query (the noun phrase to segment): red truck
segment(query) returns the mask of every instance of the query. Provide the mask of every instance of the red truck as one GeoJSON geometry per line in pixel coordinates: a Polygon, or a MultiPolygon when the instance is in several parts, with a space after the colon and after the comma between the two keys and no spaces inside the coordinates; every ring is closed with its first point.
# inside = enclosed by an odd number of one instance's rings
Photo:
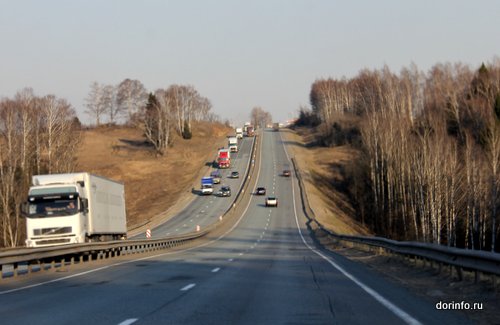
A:
{"type": "Polygon", "coordinates": [[[230,153],[229,149],[220,149],[218,152],[218,156],[217,161],[219,169],[220,168],[229,168],[230,166],[230,153]]]}
{"type": "Polygon", "coordinates": [[[246,133],[248,137],[253,137],[254,135],[254,127],[250,125],[248,126],[247,127],[247,133],[246,133]]]}

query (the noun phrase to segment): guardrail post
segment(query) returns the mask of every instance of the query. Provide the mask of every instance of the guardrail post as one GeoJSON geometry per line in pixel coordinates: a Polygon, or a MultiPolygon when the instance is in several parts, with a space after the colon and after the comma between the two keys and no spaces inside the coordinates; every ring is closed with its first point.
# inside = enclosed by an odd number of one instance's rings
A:
{"type": "Polygon", "coordinates": [[[463,271],[462,267],[458,266],[456,266],[457,274],[459,281],[462,281],[463,279],[463,271]]]}
{"type": "Polygon", "coordinates": [[[14,278],[18,276],[18,263],[13,263],[13,276],[14,278]]]}
{"type": "Polygon", "coordinates": [[[52,260],[50,266],[51,271],[54,271],[55,269],[55,260],[52,260]]]}

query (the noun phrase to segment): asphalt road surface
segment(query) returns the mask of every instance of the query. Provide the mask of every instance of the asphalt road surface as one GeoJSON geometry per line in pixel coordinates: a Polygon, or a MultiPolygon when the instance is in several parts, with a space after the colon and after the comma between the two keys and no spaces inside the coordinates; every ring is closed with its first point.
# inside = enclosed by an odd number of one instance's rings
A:
{"type": "MultiPolygon", "coordinates": [[[[239,152],[231,154],[231,167],[226,169],[219,169],[222,175],[220,184],[214,184],[214,195],[202,195],[198,193],[199,188],[195,190],[190,194],[197,197],[184,209],[179,213],[163,224],[151,230],[151,238],[160,238],[193,232],[198,225],[202,229],[207,226],[218,221],[219,217],[230,207],[234,197],[240,188],[249,162],[252,145],[254,138],[245,138],[239,140],[239,152]],[[224,185],[230,186],[232,193],[232,197],[219,197],[215,194],[224,185]],[[240,178],[230,178],[229,175],[234,171],[239,171],[240,178]]],[[[144,234],[139,234],[130,239],[142,239],[146,238],[144,234]]]]}
{"type": "Polygon", "coordinates": [[[281,169],[290,164],[278,132],[264,131],[260,167],[255,175],[258,179],[256,186],[265,186],[270,194],[275,194],[279,201],[279,208],[265,208],[263,196],[253,196],[234,227],[219,237],[215,237],[199,246],[178,251],[126,257],[81,265],[65,272],[49,272],[0,283],[0,308],[1,322],[5,324],[270,324],[459,324],[471,322],[456,312],[436,310],[434,304],[418,297],[359,264],[317,247],[308,234],[301,211],[296,177],[280,177],[281,169]]]}

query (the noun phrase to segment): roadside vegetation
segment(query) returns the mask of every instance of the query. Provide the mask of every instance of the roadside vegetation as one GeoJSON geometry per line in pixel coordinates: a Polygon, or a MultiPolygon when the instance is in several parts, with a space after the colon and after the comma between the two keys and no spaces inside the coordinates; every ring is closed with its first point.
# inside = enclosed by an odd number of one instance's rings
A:
{"type": "MultiPolygon", "coordinates": [[[[96,166],[86,165],[84,171],[92,172],[99,169],[99,164],[108,165],[109,157],[134,150],[148,159],[152,157],[160,161],[176,143],[189,147],[192,143],[184,143],[197,136],[206,137],[215,140],[226,135],[228,128],[220,123],[219,117],[212,113],[210,101],[198,93],[194,87],[186,85],[175,85],[148,93],[140,81],[126,79],[116,86],[92,83],[86,102],[86,112],[96,124],[82,127],[74,109],[69,102],[53,95],[37,96],[31,88],[22,89],[12,98],[1,98],[0,103],[0,247],[11,247],[23,245],[25,237],[24,221],[20,215],[20,205],[26,198],[32,175],[73,172],[82,170],[80,153],[84,136],[96,128],[127,128],[135,131],[133,139],[125,137],[115,139],[113,143],[105,148],[111,154],[102,161],[94,161],[96,166]],[[209,131],[215,127],[223,132],[209,131]],[[195,132],[195,125],[202,129],[195,132]]],[[[197,158],[205,159],[207,154],[203,149],[192,161],[201,163],[192,170],[191,177],[204,163],[197,158]]],[[[100,156],[95,150],[88,150],[86,156],[100,156]]],[[[113,176],[121,180],[128,178],[115,174],[109,175],[104,172],[103,176],[113,176]]],[[[137,221],[142,218],[135,216],[132,220],[137,221]]],[[[176,159],[186,159],[185,155],[176,159]]],[[[149,216],[147,210],[144,219],[149,216]]],[[[155,207],[152,211],[159,212],[155,207]]]]}
{"type": "Polygon", "coordinates": [[[378,235],[399,240],[414,240],[470,249],[500,251],[498,213],[500,205],[499,193],[500,183],[500,61],[496,59],[475,69],[462,64],[436,64],[426,74],[413,65],[402,69],[398,75],[385,67],[379,70],[363,70],[354,78],[316,80],[312,85],[310,95],[311,109],[302,108],[296,125],[314,130],[315,138],[310,144],[318,146],[348,146],[358,152],[348,167],[342,170],[345,194],[351,200],[356,220],[378,235]]]}

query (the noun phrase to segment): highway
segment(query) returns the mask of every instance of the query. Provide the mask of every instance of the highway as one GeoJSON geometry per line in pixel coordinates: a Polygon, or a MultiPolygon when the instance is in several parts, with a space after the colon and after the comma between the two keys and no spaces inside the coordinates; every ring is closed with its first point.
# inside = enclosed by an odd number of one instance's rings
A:
{"type": "Polygon", "coordinates": [[[159,253],[130,256],[79,265],[62,272],[47,272],[0,283],[0,314],[5,324],[281,324],[466,324],[471,322],[456,312],[436,310],[434,305],[357,263],[317,246],[308,234],[298,195],[298,186],[295,177],[280,177],[282,169],[290,164],[279,132],[266,131],[261,133],[262,143],[259,147],[261,160],[258,166],[256,186],[265,186],[270,194],[275,194],[279,200],[279,208],[265,208],[263,196],[253,196],[234,226],[220,236],[213,236],[197,246],[159,253]]]}
{"type": "MultiPolygon", "coordinates": [[[[198,192],[200,185],[195,189],[191,195],[195,196],[191,203],[179,213],[161,225],[151,230],[151,238],[159,238],[188,233],[194,231],[198,225],[201,229],[213,223],[217,222],[219,218],[230,206],[233,201],[234,195],[240,190],[243,180],[243,176],[247,168],[252,145],[254,138],[244,138],[239,141],[239,152],[231,154],[231,167],[227,169],[220,169],[222,175],[220,184],[214,185],[214,195],[200,195],[198,192]],[[232,193],[232,197],[218,197],[215,194],[224,184],[230,186],[232,193]],[[233,179],[229,177],[232,171],[238,171],[241,177],[233,179]]],[[[141,239],[145,238],[145,234],[139,234],[130,239],[141,239]]]]}

